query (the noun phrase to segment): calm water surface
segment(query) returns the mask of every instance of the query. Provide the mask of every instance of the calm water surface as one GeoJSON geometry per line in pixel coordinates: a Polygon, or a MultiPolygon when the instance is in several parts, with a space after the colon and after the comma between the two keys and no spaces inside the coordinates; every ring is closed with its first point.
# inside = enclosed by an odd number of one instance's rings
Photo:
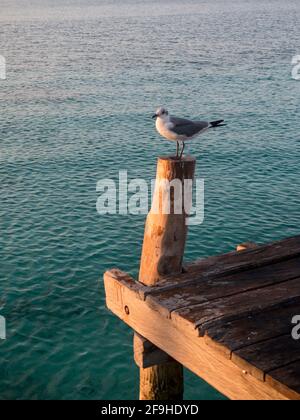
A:
{"type": "MultiPolygon", "coordinates": [[[[138,397],[138,372],[132,360],[132,332],[105,309],[102,275],[107,268],[117,266],[135,275],[138,269],[145,216],[120,216],[100,217],[96,211],[96,182],[104,177],[117,178],[119,169],[128,169],[129,178],[154,176],[156,156],[173,153],[174,145],[161,140],[154,130],[150,116],[158,105],[165,104],[176,114],[199,118],[225,118],[229,124],[227,128],[208,134],[192,144],[191,151],[198,159],[197,176],[206,179],[206,211],[204,225],[191,227],[186,255],[187,260],[232,250],[238,242],[248,241],[263,242],[299,233],[300,141],[300,82],[291,79],[291,58],[300,53],[299,33],[300,1],[192,0],[103,0],[1,0],[0,31],[0,53],[7,59],[7,81],[0,80],[0,192],[0,258],[0,314],[7,318],[7,341],[0,341],[0,399],[129,399],[138,397]]],[[[186,380],[186,399],[222,399],[223,397],[187,371],[186,380]]]]}

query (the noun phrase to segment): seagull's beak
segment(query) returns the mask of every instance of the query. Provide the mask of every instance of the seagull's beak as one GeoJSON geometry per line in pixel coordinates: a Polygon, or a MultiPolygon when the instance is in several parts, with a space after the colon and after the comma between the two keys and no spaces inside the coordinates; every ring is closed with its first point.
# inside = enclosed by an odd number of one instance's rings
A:
{"type": "Polygon", "coordinates": [[[152,120],[153,119],[157,118],[157,114],[155,114],[152,116],[152,120]]]}

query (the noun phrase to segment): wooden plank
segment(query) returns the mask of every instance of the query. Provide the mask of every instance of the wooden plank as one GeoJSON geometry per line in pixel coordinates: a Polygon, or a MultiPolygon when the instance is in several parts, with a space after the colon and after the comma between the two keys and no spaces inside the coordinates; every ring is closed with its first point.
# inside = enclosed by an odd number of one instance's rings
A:
{"type": "MultiPolygon", "coordinates": [[[[296,400],[300,400],[300,360],[284,367],[271,371],[266,377],[266,382],[272,387],[280,392],[288,398],[296,400]]],[[[298,342],[298,347],[300,344],[298,342]]]]}
{"type": "Polygon", "coordinates": [[[159,292],[158,290],[146,292],[146,299],[152,306],[164,311],[165,316],[170,316],[171,312],[187,307],[203,303],[220,298],[228,297],[236,294],[253,290],[277,283],[282,283],[288,280],[300,277],[300,258],[297,257],[290,260],[259,268],[235,274],[230,276],[213,279],[205,279],[192,285],[177,285],[177,287],[159,292]]]}
{"type": "MultiPolygon", "coordinates": [[[[144,300],[147,292],[150,288],[139,283],[134,280],[131,276],[124,272],[116,268],[107,271],[110,277],[113,277],[118,280],[118,283],[124,284],[138,295],[140,299],[144,300]]],[[[104,277],[106,274],[105,272],[104,277]]]]}
{"type": "Polygon", "coordinates": [[[300,296],[270,307],[263,311],[255,312],[250,312],[238,318],[235,316],[205,324],[205,332],[208,343],[214,345],[214,343],[218,343],[219,348],[229,355],[234,351],[241,349],[250,345],[264,341],[268,339],[278,337],[290,333],[291,329],[291,320],[295,313],[299,312],[300,304],[300,296]]]}
{"type": "Polygon", "coordinates": [[[187,267],[186,272],[178,276],[167,276],[160,279],[159,288],[171,288],[178,283],[184,284],[184,282],[193,284],[195,281],[203,279],[206,277],[213,278],[220,276],[225,276],[252,269],[300,256],[300,236],[296,236],[266,245],[240,252],[235,251],[230,253],[212,257],[202,260],[196,262],[187,267]],[[191,278],[192,273],[198,274],[200,276],[191,278]]]}
{"type": "Polygon", "coordinates": [[[231,316],[239,317],[244,313],[250,311],[261,311],[273,305],[284,301],[290,298],[295,298],[300,296],[300,279],[295,279],[290,281],[259,289],[249,291],[225,298],[222,298],[205,303],[184,308],[171,313],[171,317],[180,329],[184,330],[188,328],[193,331],[199,330],[200,336],[205,330],[205,324],[213,320],[217,320],[231,316]]]}
{"type": "Polygon", "coordinates": [[[231,361],[224,357],[213,349],[206,345],[204,339],[191,334],[189,330],[183,331],[178,330],[171,319],[164,318],[161,314],[152,308],[145,302],[140,299],[137,293],[125,284],[120,282],[108,273],[106,273],[104,281],[107,292],[107,305],[115,314],[132,328],[155,345],[163,350],[173,358],[198,375],[229,398],[235,400],[276,400],[289,399],[281,393],[276,391],[268,384],[260,381],[251,375],[246,375],[231,361]],[[111,299],[115,294],[117,288],[120,297],[118,305],[111,299]],[[124,311],[124,306],[128,306],[128,311],[124,311]]]}
{"type": "Polygon", "coordinates": [[[245,370],[264,382],[266,372],[267,373],[272,370],[279,369],[293,362],[300,360],[300,343],[292,339],[290,332],[289,334],[252,345],[236,351],[232,355],[232,361],[237,364],[240,368],[245,370]]]}
{"type": "Polygon", "coordinates": [[[136,332],[134,335],[134,360],[138,366],[145,369],[156,365],[160,365],[165,363],[174,362],[174,359],[164,352],[158,348],[146,339],[136,332]]]}

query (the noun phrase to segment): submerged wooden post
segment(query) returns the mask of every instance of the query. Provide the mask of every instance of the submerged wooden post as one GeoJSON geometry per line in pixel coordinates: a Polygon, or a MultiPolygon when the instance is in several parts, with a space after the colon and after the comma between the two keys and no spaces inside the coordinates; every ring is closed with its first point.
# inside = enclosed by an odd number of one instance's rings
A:
{"type": "MultiPolygon", "coordinates": [[[[194,177],[196,159],[187,157],[180,160],[169,157],[162,157],[158,159],[156,182],[151,211],[147,216],[139,277],[139,281],[148,286],[155,286],[159,281],[161,277],[172,274],[180,274],[182,270],[182,265],[187,233],[187,215],[185,205],[185,197],[188,197],[186,180],[190,180],[190,184],[194,177]]],[[[175,361],[170,361],[167,356],[160,357],[161,363],[147,368],[140,364],[140,400],[183,400],[183,366],[175,361]]],[[[135,337],[135,347],[141,338],[135,337]]]]}

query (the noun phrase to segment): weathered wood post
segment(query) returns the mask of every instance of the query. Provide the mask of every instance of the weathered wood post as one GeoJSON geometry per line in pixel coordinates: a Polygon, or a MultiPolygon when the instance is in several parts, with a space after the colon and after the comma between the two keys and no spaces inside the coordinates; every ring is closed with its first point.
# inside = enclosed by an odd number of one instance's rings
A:
{"type": "MultiPolygon", "coordinates": [[[[139,277],[139,281],[148,286],[155,286],[159,281],[161,277],[172,274],[180,274],[182,270],[182,265],[187,234],[187,215],[185,205],[185,197],[188,197],[186,180],[190,180],[190,184],[194,177],[196,161],[193,157],[187,157],[180,160],[169,157],[160,157],[158,160],[156,182],[151,210],[147,216],[139,277]]],[[[146,368],[140,363],[140,400],[178,400],[183,399],[183,367],[178,362],[174,361],[150,343],[146,346],[142,337],[136,335],[134,341],[135,353],[139,353],[141,348],[150,348],[155,356],[154,360],[160,359],[160,363],[146,368]],[[161,352],[161,357],[156,356],[161,352]]]]}

